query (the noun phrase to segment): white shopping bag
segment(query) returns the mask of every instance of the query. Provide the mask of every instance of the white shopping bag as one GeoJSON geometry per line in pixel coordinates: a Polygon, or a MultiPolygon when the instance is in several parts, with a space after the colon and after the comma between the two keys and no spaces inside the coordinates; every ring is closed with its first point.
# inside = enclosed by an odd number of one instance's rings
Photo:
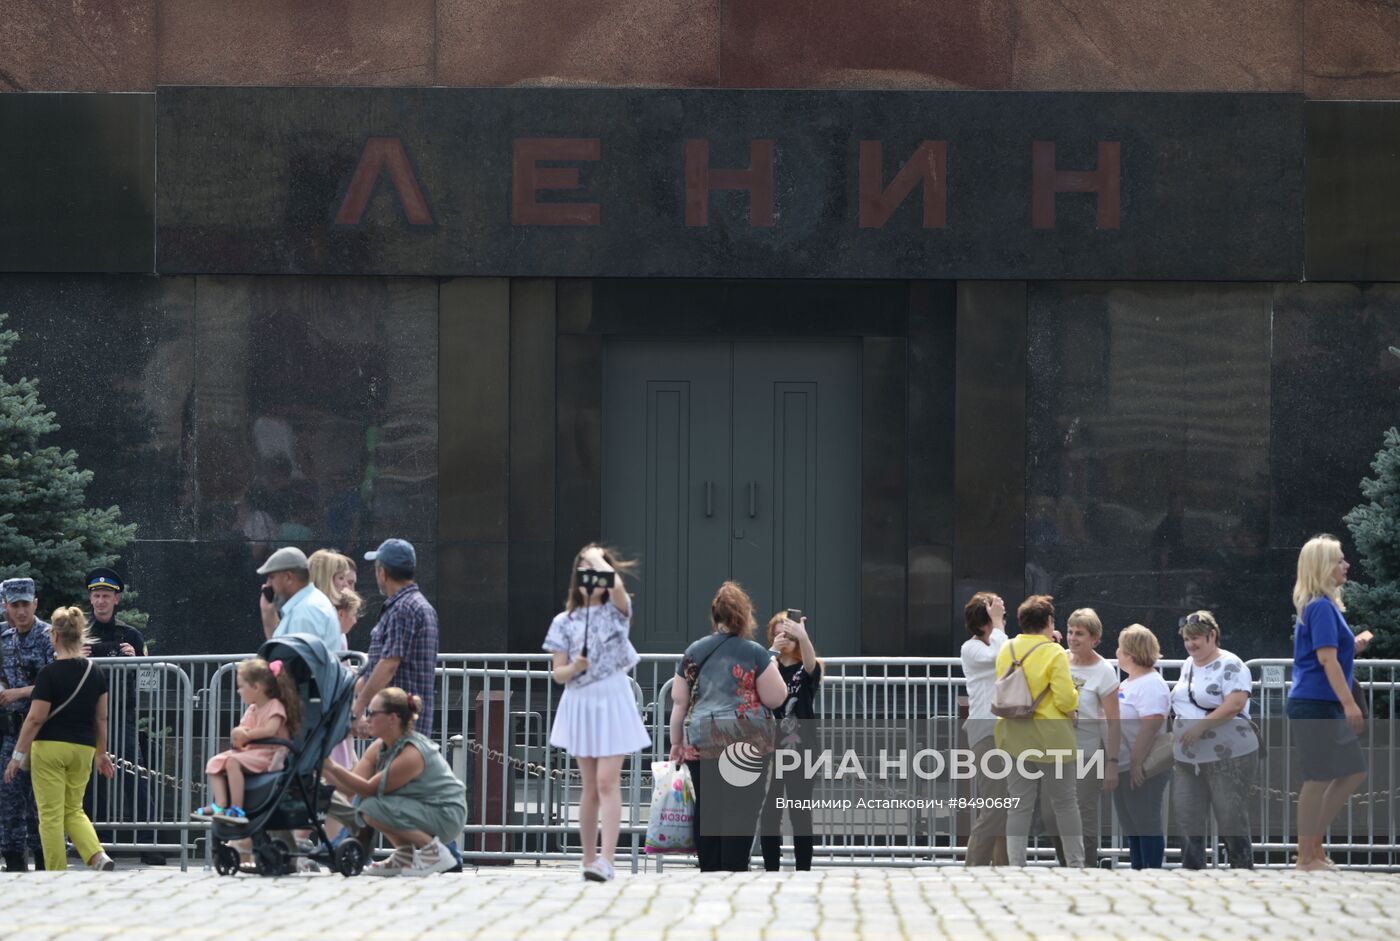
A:
{"type": "Polygon", "coordinates": [[[678,766],[670,761],[652,762],[653,792],[644,851],[649,854],[690,853],[695,851],[694,830],[695,798],[689,770],[684,764],[678,766]]]}

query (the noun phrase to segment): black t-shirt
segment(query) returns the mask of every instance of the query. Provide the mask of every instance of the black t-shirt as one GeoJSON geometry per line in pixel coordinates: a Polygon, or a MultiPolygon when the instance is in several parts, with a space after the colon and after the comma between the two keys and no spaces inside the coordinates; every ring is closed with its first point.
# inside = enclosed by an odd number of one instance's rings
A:
{"type": "Polygon", "coordinates": [[[55,741],[96,747],[95,723],[97,705],[101,696],[107,692],[107,681],[101,670],[91,670],[77,695],[57,715],[53,714],[74,692],[87,669],[88,661],[81,657],[54,661],[40,671],[34,684],[33,701],[42,700],[50,703],[50,715],[36,735],[36,740],[55,741]]]}
{"type": "Polygon", "coordinates": [[[790,715],[799,720],[816,718],[814,704],[817,687],[822,675],[821,666],[819,662],[811,673],[805,670],[801,661],[790,665],[785,665],[779,660],[778,667],[788,691],[784,704],[774,712],[778,720],[790,715]]]}

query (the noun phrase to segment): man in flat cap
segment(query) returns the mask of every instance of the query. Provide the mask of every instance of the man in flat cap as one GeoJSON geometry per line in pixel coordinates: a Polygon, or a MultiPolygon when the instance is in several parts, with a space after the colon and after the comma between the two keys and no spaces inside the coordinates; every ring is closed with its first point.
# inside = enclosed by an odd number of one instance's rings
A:
{"type": "MultiPolygon", "coordinates": [[[[149,779],[144,775],[134,773],[124,763],[144,768],[144,751],[139,731],[138,674],[135,669],[108,669],[104,671],[108,685],[109,721],[108,750],[118,768],[118,777],[111,782],[100,775],[92,775],[85,800],[86,808],[93,821],[114,823],[149,819],[151,812],[149,779]]],[[[89,634],[95,642],[84,648],[84,655],[96,658],[147,656],[147,646],[141,631],[116,615],[125,587],[123,579],[112,568],[98,568],[89,572],[85,580],[91,611],[87,618],[89,634]]],[[[104,843],[124,842],[114,830],[100,829],[97,834],[104,843]]],[[[164,855],[147,851],[140,854],[142,861],[151,864],[164,864],[164,855]]],[[[144,831],[127,837],[139,843],[155,841],[155,832],[144,831]]]]}
{"type": "Polygon", "coordinates": [[[334,655],[340,651],[341,635],[338,616],[332,603],[310,580],[308,558],[299,548],[285,547],[276,550],[256,572],[266,577],[260,601],[264,633],[268,639],[293,633],[308,634],[319,637],[334,655]],[[275,611],[281,618],[273,620],[270,615],[275,611]]]}
{"type": "MultiPolygon", "coordinates": [[[[10,578],[0,583],[0,599],[3,603],[7,625],[0,635],[0,722],[0,761],[8,765],[29,707],[33,684],[40,670],[54,660],[54,653],[49,624],[38,619],[35,584],[32,578],[10,578]]],[[[43,868],[43,857],[38,834],[38,817],[29,773],[22,770],[10,784],[0,783],[0,851],[7,871],[27,871],[26,851],[32,851],[36,868],[43,868]]]]}
{"type": "Polygon", "coordinates": [[[367,737],[368,729],[363,713],[375,695],[387,686],[395,686],[422,698],[423,710],[414,729],[431,739],[433,729],[436,681],[435,670],[439,644],[438,615],[416,584],[416,551],[408,541],[390,537],[377,550],[366,554],[364,559],[375,562],[376,582],[385,599],[378,622],[372,631],[367,661],[358,680],[352,710],[358,734],[367,737]]]}

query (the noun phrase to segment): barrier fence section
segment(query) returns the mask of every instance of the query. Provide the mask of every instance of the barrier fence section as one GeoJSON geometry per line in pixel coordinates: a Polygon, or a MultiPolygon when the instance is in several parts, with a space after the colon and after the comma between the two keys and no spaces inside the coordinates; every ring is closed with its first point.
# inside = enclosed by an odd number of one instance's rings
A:
{"type": "MultiPolygon", "coordinates": [[[[469,816],[458,846],[469,864],[580,859],[578,815],[582,784],[576,763],[549,743],[549,731],[562,688],[551,680],[551,656],[542,654],[443,654],[437,662],[433,737],[466,786],[469,816]]],[[[244,710],[233,677],[241,656],[114,658],[94,661],[108,674],[115,781],[89,793],[89,811],[104,843],[118,852],[159,852],[186,867],[205,830],[188,816],[204,799],[203,767],[208,756],[223,748],[244,710]]],[[[825,747],[835,755],[897,755],[964,748],[965,685],[958,658],[867,658],[825,659],[818,706],[825,747]]],[[[919,865],[955,862],[965,849],[975,785],[947,776],[885,778],[866,769],[865,776],[843,775],[823,781],[819,795],[829,803],[815,815],[815,863],[851,865],[919,865]]],[[[1395,798],[1400,796],[1395,722],[1400,661],[1357,660],[1357,683],[1368,707],[1367,779],[1330,831],[1329,849],[1348,868],[1400,869],[1395,798]]],[[[1255,685],[1250,707],[1268,742],[1251,808],[1256,865],[1291,865],[1299,775],[1284,711],[1292,660],[1266,659],[1248,662],[1255,685]]],[[[623,815],[617,858],[637,871],[664,858],[645,856],[643,846],[651,795],[651,763],[667,760],[671,691],[680,657],[644,654],[633,673],[632,688],[639,713],[652,734],[651,748],[624,759],[621,784],[623,815]]],[[[1126,853],[1110,799],[1102,801],[1102,859],[1126,862],[1126,853]]],[[[1049,839],[1032,839],[1031,859],[1054,860],[1049,839]]],[[[1164,660],[1156,665],[1168,683],[1175,683],[1184,661],[1164,660]]],[[[1213,864],[1223,863],[1213,831],[1207,847],[1213,864]]],[[[344,654],[352,669],[364,664],[363,653],[344,654]]],[[[1180,850],[1169,845],[1167,862],[1180,861],[1180,850]]],[[[1169,839],[1177,831],[1167,818],[1169,839]]]]}

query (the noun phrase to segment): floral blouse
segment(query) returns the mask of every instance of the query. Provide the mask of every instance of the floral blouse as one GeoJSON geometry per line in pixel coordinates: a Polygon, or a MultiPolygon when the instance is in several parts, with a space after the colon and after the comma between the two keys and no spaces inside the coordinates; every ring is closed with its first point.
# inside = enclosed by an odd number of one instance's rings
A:
{"type": "Polygon", "coordinates": [[[766,753],[773,751],[776,727],[772,712],[762,705],[757,692],[757,678],[770,662],[772,653],[754,641],[722,633],[715,633],[692,644],[686,651],[677,673],[678,681],[690,684],[691,698],[686,723],[687,757],[693,759],[716,758],[729,744],[748,741],[766,753]]]}

